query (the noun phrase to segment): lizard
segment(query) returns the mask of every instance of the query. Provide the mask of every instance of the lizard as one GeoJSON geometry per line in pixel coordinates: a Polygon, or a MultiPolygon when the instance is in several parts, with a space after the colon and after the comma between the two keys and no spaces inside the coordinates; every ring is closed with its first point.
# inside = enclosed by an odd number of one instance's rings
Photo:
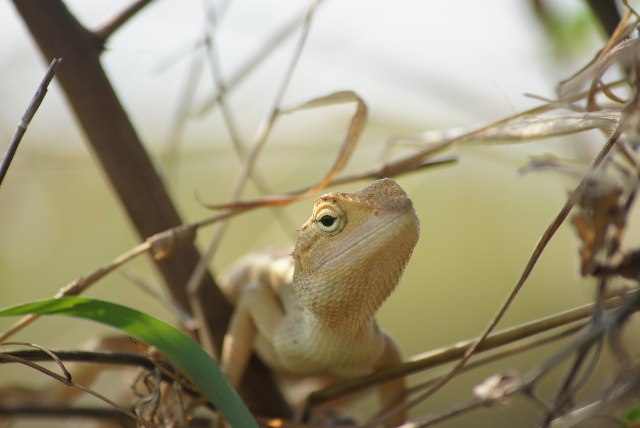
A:
{"type": "MultiPolygon", "coordinates": [[[[354,193],[334,192],[325,194],[316,200],[311,218],[302,226],[292,254],[282,250],[254,254],[244,258],[232,270],[226,282],[225,293],[236,306],[223,342],[221,366],[235,388],[239,385],[253,347],[264,362],[275,372],[303,376],[322,375],[353,376],[401,362],[400,349],[392,338],[378,327],[374,315],[397,286],[419,238],[419,219],[408,196],[394,180],[385,177],[354,193]]],[[[386,383],[380,387],[382,406],[404,402],[405,380],[401,378],[386,383]]],[[[404,423],[406,416],[404,412],[388,422],[388,427],[404,423]]]]}

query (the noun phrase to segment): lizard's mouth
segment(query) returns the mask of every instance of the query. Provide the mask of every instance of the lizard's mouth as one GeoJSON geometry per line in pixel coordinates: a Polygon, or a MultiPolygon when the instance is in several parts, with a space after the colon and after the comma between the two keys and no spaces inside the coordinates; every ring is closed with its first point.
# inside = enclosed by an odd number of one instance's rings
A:
{"type": "Polygon", "coordinates": [[[417,241],[416,229],[419,229],[419,220],[413,209],[405,212],[381,215],[372,214],[371,220],[357,226],[342,237],[343,238],[327,251],[315,262],[312,270],[317,271],[355,264],[384,248],[388,249],[392,242],[402,242],[402,235],[406,235],[407,241],[412,241],[413,246],[417,241]]]}

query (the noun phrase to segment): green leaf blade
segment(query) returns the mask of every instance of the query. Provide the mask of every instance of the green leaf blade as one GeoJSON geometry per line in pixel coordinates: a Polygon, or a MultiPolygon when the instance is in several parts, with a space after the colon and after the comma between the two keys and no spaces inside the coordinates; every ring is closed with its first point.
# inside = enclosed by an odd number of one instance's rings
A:
{"type": "Polygon", "coordinates": [[[152,316],[128,307],[105,301],[80,297],[65,297],[28,303],[0,310],[0,317],[31,314],[72,316],[94,321],[120,330],[155,347],[183,370],[202,391],[233,427],[239,428],[250,427],[257,428],[257,424],[231,384],[215,362],[202,348],[199,344],[178,329],[152,316]]]}

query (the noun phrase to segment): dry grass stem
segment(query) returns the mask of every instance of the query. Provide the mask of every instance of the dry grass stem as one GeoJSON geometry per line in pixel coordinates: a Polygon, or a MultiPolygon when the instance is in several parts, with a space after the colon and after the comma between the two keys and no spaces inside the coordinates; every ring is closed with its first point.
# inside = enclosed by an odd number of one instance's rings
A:
{"type": "Polygon", "coordinates": [[[0,164],[0,185],[1,185],[21,141],[30,123],[43,100],[47,92],[50,83],[54,76],[56,71],[62,60],[60,59],[54,59],[46,72],[19,123],[11,141],[0,164]]]}
{"type": "MultiPolygon", "coordinates": [[[[359,377],[341,382],[310,394],[307,400],[307,405],[312,406],[388,381],[397,377],[404,376],[426,370],[455,361],[464,355],[473,344],[477,342],[478,338],[457,343],[452,346],[437,349],[423,354],[410,357],[406,362],[359,377]]],[[[533,321],[494,333],[486,339],[478,351],[486,351],[514,343],[520,340],[585,319],[591,316],[596,304],[589,304],[580,307],[538,320],[533,321]]],[[[617,296],[606,300],[606,308],[613,308],[621,304],[621,297],[617,296]]]]}
{"type": "Polygon", "coordinates": [[[76,383],[49,370],[30,361],[2,353],[0,353],[0,359],[11,361],[25,365],[36,370],[69,387],[77,389],[93,396],[99,399],[133,419],[140,425],[150,428],[155,428],[155,426],[148,422],[121,406],[120,406],[111,400],[92,390],[76,383]]]}

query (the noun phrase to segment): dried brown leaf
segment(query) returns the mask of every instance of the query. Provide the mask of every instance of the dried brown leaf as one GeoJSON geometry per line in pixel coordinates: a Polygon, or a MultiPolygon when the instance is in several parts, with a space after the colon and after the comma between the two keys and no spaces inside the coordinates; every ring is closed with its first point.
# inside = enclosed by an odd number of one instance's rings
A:
{"type": "Polygon", "coordinates": [[[237,201],[226,204],[214,205],[202,204],[211,209],[248,209],[263,206],[283,206],[301,200],[309,198],[326,186],[344,168],[351,156],[364,129],[367,117],[367,107],[361,97],[352,91],[341,91],[304,102],[300,104],[278,110],[277,115],[293,113],[297,111],[335,105],[356,102],[356,108],[337,156],[336,160],[324,177],[316,184],[302,194],[289,194],[268,196],[251,200],[237,201]]]}
{"type": "Polygon", "coordinates": [[[625,223],[625,212],[620,201],[624,189],[615,179],[602,173],[595,173],[589,176],[581,193],[578,202],[581,208],[581,212],[572,218],[572,222],[583,245],[580,251],[581,257],[581,275],[592,274],[598,263],[596,257],[600,254],[610,255],[618,249],[625,223]]]}
{"type": "Polygon", "coordinates": [[[552,117],[541,117],[525,115],[519,116],[508,122],[500,124],[494,127],[487,128],[473,135],[473,141],[485,142],[526,142],[561,136],[599,128],[611,129],[617,125],[620,119],[620,112],[607,112],[594,112],[552,117]]]}

